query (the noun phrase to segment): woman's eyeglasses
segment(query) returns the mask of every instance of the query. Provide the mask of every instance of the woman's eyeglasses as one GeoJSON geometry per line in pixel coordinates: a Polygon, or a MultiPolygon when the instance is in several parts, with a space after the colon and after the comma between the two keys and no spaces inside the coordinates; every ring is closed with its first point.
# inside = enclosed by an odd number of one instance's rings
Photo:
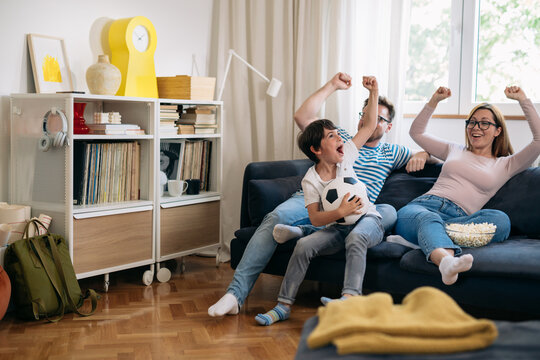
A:
{"type": "Polygon", "coordinates": [[[496,127],[500,127],[495,123],[484,121],[466,120],[466,127],[470,129],[473,129],[477,124],[480,130],[487,130],[492,125],[496,127]]]}
{"type": "MultiPolygon", "coordinates": [[[[378,115],[377,117],[379,122],[385,121],[383,122],[391,123],[391,121],[382,116],[378,115]]],[[[363,112],[359,112],[359,118],[361,119],[365,113],[363,112]]]]}

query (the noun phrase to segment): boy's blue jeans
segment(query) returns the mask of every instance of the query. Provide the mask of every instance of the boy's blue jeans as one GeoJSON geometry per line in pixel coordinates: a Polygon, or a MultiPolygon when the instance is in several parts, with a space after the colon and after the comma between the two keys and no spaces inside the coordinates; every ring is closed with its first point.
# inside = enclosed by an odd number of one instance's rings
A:
{"type": "MultiPolygon", "coordinates": [[[[268,214],[267,214],[247,245],[241,260],[236,269],[232,280],[226,292],[233,294],[237,298],[239,306],[242,306],[260,274],[266,266],[271,258],[278,244],[274,241],[272,232],[276,224],[297,225],[301,225],[310,224],[309,218],[302,193],[297,193],[281,204],[268,214]]],[[[383,217],[383,226],[387,232],[394,226],[396,219],[396,211],[391,205],[377,205],[377,210],[383,217]]]]}
{"type": "Polygon", "coordinates": [[[497,226],[496,233],[490,242],[502,242],[508,238],[510,231],[510,218],[503,212],[498,210],[488,209],[482,209],[468,216],[463,209],[451,201],[447,199],[433,195],[422,195],[412,201],[397,212],[398,216],[395,231],[399,235],[411,242],[419,245],[425,254],[428,261],[430,261],[430,256],[432,251],[438,248],[454,249],[455,255],[459,255],[463,252],[460,247],[454,244],[447,234],[445,228],[445,224],[456,223],[491,223],[497,226]]]}
{"type": "Polygon", "coordinates": [[[346,260],[344,282],[342,294],[358,295],[362,293],[362,288],[366,265],[367,249],[380,243],[385,235],[380,219],[372,215],[365,215],[356,224],[348,225],[333,225],[314,232],[298,240],[291,257],[279,292],[278,301],[288,304],[293,304],[299,287],[304,278],[311,260],[317,256],[334,254],[345,248],[346,252],[346,260]]]}

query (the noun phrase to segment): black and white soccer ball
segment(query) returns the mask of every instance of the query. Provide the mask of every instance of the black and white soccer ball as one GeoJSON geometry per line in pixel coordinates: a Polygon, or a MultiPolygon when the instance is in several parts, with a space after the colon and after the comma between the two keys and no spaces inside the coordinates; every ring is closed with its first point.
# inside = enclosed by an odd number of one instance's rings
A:
{"type": "Polygon", "coordinates": [[[358,215],[354,213],[337,220],[337,224],[348,225],[353,224],[363,215],[367,212],[369,201],[367,194],[366,186],[359,180],[353,177],[337,177],[333,180],[324,188],[322,196],[322,206],[324,211],[331,211],[337,209],[341,204],[343,197],[348,193],[350,193],[349,200],[354,196],[360,197],[362,201],[362,206],[358,215]]]}

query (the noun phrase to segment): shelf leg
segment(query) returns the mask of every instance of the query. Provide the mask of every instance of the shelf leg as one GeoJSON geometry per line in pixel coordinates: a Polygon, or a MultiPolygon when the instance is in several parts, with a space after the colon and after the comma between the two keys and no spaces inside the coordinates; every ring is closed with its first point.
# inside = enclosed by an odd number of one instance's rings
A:
{"type": "Polygon", "coordinates": [[[169,281],[171,277],[171,272],[168,268],[164,267],[161,267],[160,269],[160,262],[156,263],[157,269],[156,277],[159,282],[164,283],[169,281]]]}
{"type": "Polygon", "coordinates": [[[180,272],[182,275],[185,271],[185,264],[184,257],[181,257],[180,260],[180,272]]]}
{"type": "Polygon", "coordinates": [[[107,274],[104,274],[104,292],[108,292],[110,282],[109,279],[109,273],[105,273],[107,274]]]}
{"type": "Polygon", "coordinates": [[[148,286],[152,284],[154,276],[154,264],[151,264],[150,266],[150,270],[145,271],[143,274],[142,281],[144,285],[148,286]]]}

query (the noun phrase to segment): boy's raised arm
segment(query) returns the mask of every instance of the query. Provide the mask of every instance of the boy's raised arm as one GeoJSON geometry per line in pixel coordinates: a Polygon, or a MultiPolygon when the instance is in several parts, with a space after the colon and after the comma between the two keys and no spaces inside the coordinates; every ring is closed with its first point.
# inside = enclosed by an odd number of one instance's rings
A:
{"type": "Polygon", "coordinates": [[[358,149],[362,147],[376,129],[378,120],[378,84],[376,78],[373,76],[364,76],[362,83],[365,88],[369,90],[369,98],[368,103],[365,109],[365,113],[358,126],[358,131],[352,140],[358,149]]]}

